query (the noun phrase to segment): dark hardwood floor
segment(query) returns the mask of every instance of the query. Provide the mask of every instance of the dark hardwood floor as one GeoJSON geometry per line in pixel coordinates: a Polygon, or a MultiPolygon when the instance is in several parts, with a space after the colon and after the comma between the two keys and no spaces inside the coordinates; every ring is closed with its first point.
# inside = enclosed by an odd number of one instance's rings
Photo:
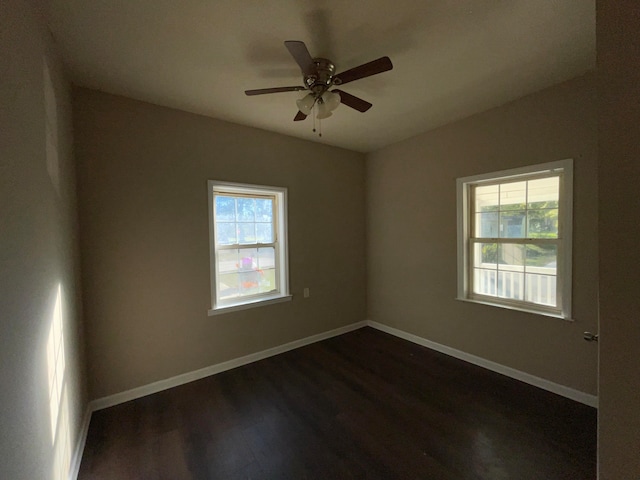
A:
{"type": "Polygon", "coordinates": [[[514,479],[519,480],[596,479],[596,411],[597,410],[366,327],[362,329],[159,393],[93,413],[79,479],[360,479],[514,479]]]}

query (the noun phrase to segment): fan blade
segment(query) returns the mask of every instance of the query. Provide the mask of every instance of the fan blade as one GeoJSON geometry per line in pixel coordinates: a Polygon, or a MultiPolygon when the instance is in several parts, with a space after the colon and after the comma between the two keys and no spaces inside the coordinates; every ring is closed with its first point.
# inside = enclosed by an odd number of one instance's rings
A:
{"type": "Polygon", "coordinates": [[[248,96],[260,95],[265,94],[285,92],[306,90],[304,86],[291,86],[289,87],[282,87],[259,89],[249,90],[245,90],[245,94],[248,96]]]}
{"type": "Polygon", "coordinates": [[[299,110],[294,118],[294,121],[301,121],[306,119],[307,117],[307,115],[306,115],[300,111],[299,110]]]}
{"type": "Polygon", "coordinates": [[[317,71],[316,66],[304,42],[300,41],[285,41],[284,44],[300,67],[303,74],[306,75],[317,75],[317,71]]]}
{"type": "Polygon", "coordinates": [[[361,112],[365,112],[371,108],[372,104],[360,98],[350,94],[338,89],[334,89],[333,92],[339,93],[342,103],[356,110],[361,112]]]}
{"type": "Polygon", "coordinates": [[[387,57],[382,57],[378,59],[343,72],[334,76],[340,79],[340,83],[335,82],[336,85],[340,84],[340,85],[348,83],[352,81],[378,74],[392,69],[393,67],[391,60],[387,57]]]}

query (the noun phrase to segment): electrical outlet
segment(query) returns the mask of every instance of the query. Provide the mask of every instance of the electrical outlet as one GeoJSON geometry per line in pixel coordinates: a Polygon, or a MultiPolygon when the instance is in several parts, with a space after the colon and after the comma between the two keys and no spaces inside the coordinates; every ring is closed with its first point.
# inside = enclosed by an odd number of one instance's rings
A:
{"type": "Polygon", "coordinates": [[[310,296],[310,289],[307,287],[305,287],[303,291],[303,294],[304,298],[309,298],[310,296]]]}

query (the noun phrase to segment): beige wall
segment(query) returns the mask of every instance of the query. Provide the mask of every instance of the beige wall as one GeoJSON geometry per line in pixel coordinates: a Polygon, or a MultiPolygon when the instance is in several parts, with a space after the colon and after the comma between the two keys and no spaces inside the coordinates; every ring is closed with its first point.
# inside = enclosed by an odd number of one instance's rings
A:
{"type": "Polygon", "coordinates": [[[597,346],[582,340],[582,331],[597,329],[597,237],[596,110],[594,75],[590,74],[486,112],[387,147],[367,156],[368,318],[427,339],[590,394],[597,392],[597,346]],[[574,158],[574,269],[573,308],[574,322],[455,300],[457,267],[456,250],[456,178],[567,158],[574,158]]]}
{"type": "Polygon", "coordinates": [[[13,480],[54,479],[67,478],[69,461],[77,442],[86,405],[80,337],[77,231],[74,170],[72,154],[70,91],[44,23],[27,2],[22,0],[3,0],[0,4],[0,334],[0,478],[13,480]],[[61,391],[51,387],[48,374],[51,364],[47,352],[49,338],[53,331],[57,339],[63,339],[65,362],[57,367],[61,391]],[[60,405],[50,409],[50,396],[61,399],[60,405]],[[56,463],[55,456],[60,454],[61,462],[56,463]]]}
{"type": "Polygon", "coordinates": [[[597,27],[599,122],[599,196],[600,200],[599,231],[600,263],[600,384],[599,435],[599,479],[604,480],[640,479],[640,293],[640,249],[638,243],[640,216],[640,89],[640,10],[637,0],[599,0],[597,4],[597,27]]]}
{"type": "Polygon", "coordinates": [[[99,398],[255,352],[365,319],[364,155],[90,90],[78,89],[74,96],[74,132],[77,150],[83,279],[91,398],[99,398]],[[289,212],[289,260],[293,301],[211,317],[206,315],[210,306],[207,179],[288,187],[289,212]],[[304,287],[310,287],[311,298],[301,298],[304,287]]]}

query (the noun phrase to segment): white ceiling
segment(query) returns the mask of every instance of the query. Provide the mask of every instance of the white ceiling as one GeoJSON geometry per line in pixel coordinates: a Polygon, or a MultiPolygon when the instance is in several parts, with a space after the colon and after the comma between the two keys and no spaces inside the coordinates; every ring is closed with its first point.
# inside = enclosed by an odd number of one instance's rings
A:
{"type": "Polygon", "coordinates": [[[363,152],[371,151],[439,126],[501,104],[595,69],[595,0],[371,0],[367,1],[321,0],[43,0],[50,26],[75,84],[229,121],[363,152]],[[322,139],[312,132],[312,119],[293,123],[299,92],[248,97],[242,92],[249,89],[303,84],[299,68],[282,43],[286,40],[303,40],[313,56],[331,58],[340,72],[385,55],[393,61],[394,70],[345,85],[343,89],[374,104],[365,114],[341,105],[331,118],[322,121],[322,139]]]}

